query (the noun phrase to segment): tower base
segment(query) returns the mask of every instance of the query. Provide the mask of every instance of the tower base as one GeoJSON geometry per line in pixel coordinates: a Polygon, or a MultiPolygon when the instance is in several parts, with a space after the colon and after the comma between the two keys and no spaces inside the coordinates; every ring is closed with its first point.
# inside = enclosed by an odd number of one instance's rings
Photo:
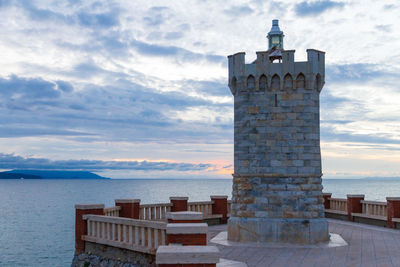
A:
{"type": "Polygon", "coordinates": [[[245,242],[266,242],[285,243],[308,244],[312,244],[329,241],[328,223],[325,218],[308,219],[266,218],[253,218],[231,217],[228,222],[228,241],[245,242]]]}

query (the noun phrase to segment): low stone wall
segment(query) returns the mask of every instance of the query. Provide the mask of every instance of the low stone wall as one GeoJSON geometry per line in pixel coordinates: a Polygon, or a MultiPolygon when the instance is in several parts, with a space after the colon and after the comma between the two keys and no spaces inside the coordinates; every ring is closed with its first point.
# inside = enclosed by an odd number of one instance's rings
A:
{"type": "Polygon", "coordinates": [[[354,216],[354,222],[366,224],[371,225],[383,227],[387,227],[387,222],[386,220],[382,220],[371,218],[360,217],[354,216]]]}
{"type": "Polygon", "coordinates": [[[152,255],[144,253],[103,245],[90,242],[85,242],[85,252],[74,256],[71,267],[104,267],[108,266],[123,267],[156,267],[155,260],[155,255],[152,255]]]}
{"type": "Polygon", "coordinates": [[[325,218],[327,218],[339,220],[348,221],[348,215],[346,214],[342,214],[334,213],[326,211],[325,212],[325,218]]]}

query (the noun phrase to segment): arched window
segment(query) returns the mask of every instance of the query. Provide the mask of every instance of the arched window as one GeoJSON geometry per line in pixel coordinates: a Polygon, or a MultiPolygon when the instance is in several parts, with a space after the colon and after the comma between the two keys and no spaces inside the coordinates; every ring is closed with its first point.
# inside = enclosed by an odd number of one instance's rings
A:
{"type": "Polygon", "coordinates": [[[280,77],[276,74],[272,77],[271,84],[271,88],[274,90],[279,90],[280,88],[280,77]]]}
{"type": "Polygon", "coordinates": [[[247,84],[247,89],[250,91],[254,90],[255,86],[255,80],[254,76],[250,75],[249,77],[248,75],[247,84]]]}
{"type": "Polygon", "coordinates": [[[301,73],[297,76],[296,81],[296,88],[303,88],[304,90],[305,86],[305,76],[301,73]]]}
{"type": "Polygon", "coordinates": [[[293,89],[293,80],[291,75],[290,74],[286,74],[284,78],[284,89],[287,90],[293,89]]]}
{"type": "Polygon", "coordinates": [[[318,74],[317,73],[314,85],[314,89],[315,89],[319,92],[321,89],[321,76],[322,75],[318,74]]]}
{"type": "Polygon", "coordinates": [[[259,79],[259,90],[261,91],[265,91],[267,87],[267,77],[263,74],[259,79]]]}
{"type": "Polygon", "coordinates": [[[233,77],[231,83],[231,90],[233,95],[235,95],[237,90],[237,81],[236,77],[233,77]]]}

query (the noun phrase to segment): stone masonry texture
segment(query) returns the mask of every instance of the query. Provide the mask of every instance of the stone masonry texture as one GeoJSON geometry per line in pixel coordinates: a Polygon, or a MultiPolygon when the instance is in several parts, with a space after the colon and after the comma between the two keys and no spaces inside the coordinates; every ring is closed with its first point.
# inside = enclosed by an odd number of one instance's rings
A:
{"type": "Polygon", "coordinates": [[[95,267],[151,267],[156,267],[155,260],[155,255],[152,255],[134,251],[109,246],[90,242],[86,242],[85,252],[75,255],[72,262],[71,267],[84,267],[88,266],[95,267]]]}
{"type": "Polygon", "coordinates": [[[282,63],[271,63],[266,52],[257,52],[257,60],[250,64],[245,64],[245,53],[238,53],[229,57],[229,86],[234,98],[234,167],[231,216],[228,229],[228,238],[235,241],[315,243],[328,240],[328,225],[324,217],[324,210],[321,179],[322,174],[321,167],[319,113],[319,94],[324,84],[325,70],[325,52],[308,49],[307,54],[308,62],[294,62],[294,50],[282,51],[282,63]]]}

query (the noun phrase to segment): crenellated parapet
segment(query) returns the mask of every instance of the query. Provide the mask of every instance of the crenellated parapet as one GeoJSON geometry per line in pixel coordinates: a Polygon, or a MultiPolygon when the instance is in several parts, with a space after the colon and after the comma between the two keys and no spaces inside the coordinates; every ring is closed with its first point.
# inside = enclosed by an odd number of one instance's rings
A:
{"type": "Polygon", "coordinates": [[[245,53],[241,52],[228,56],[229,62],[229,87],[233,95],[237,95],[252,91],[257,92],[281,92],[285,91],[289,92],[298,89],[314,90],[320,92],[324,86],[325,80],[325,52],[320,51],[313,49],[307,49],[307,61],[301,62],[294,62],[294,56],[295,50],[282,50],[282,61],[278,63],[270,61],[269,56],[267,51],[256,52],[257,58],[252,64],[245,64],[245,53]]]}

